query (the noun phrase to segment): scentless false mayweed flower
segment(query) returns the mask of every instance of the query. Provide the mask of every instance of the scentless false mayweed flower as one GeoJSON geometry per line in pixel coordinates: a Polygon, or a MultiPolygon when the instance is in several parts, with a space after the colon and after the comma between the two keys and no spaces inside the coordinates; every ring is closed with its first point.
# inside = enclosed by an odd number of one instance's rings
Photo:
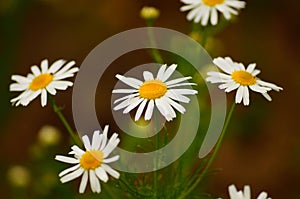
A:
{"type": "Polygon", "coordinates": [[[10,85],[10,91],[24,91],[17,97],[12,99],[11,102],[17,106],[21,104],[21,105],[26,106],[34,99],[41,94],[41,104],[43,108],[47,103],[47,93],[54,95],[56,94],[56,90],[66,90],[68,87],[73,85],[73,83],[69,81],[64,81],[65,78],[73,77],[74,73],[78,72],[79,68],[75,67],[71,67],[75,65],[75,61],[71,61],[66,64],[63,68],[61,68],[67,61],[60,59],[55,62],[48,68],[48,60],[44,59],[41,63],[41,70],[35,65],[31,67],[32,75],[30,72],[26,77],[18,75],[12,75],[11,79],[17,82],[10,85]]]}
{"type": "Polygon", "coordinates": [[[283,89],[274,84],[263,81],[256,77],[260,72],[260,70],[255,69],[256,65],[255,63],[250,64],[245,70],[244,64],[240,63],[233,62],[231,58],[227,57],[223,58],[219,57],[213,60],[213,63],[218,67],[226,73],[214,72],[208,72],[208,77],[205,79],[209,82],[214,83],[222,83],[219,86],[220,89],[225,89],[225,92],[230,92],[233,90],[237,89],[235,100],[236,103],[241,103],[242,99],[245,106],[249,105],[250,101],[249,96],[249,87],[253,91],[261,93],[267,100],[271,101],[271,97],[269,96],[267,92],[272,90],[279,91],[283,89]]]}
{"type": "Polygon", "coordinates": [[[107,182],[109,178],[107,173],[114,177],[118,179],[120,175],[117,171],[111,168],[108,164],[116,161],[119,159],[119,155],[114,156],[109,158],[110,153],[116,148],[120,141],[118,134],[114,133],[107,143],[108,124],[104,129],[102,134],[100,134],[100,131],[94,131],[92,140],[91,144],[87,135],[82,137],[83,143],[86,150],[85,151],[81,149],[75,145],[71,147],[72,151],[68,154],[73,154],[75,158],[58,155],[54,158],[57,160],[66,163],[75,164],[75,166],[69,168],[59,173],[60,181],[63,183],[70,181],[82,175],[82,177],[79,189],[79,193],[84,193],[89,177],[92,192],[101,193],[101,188],[99,179],[103,181],[103,182],[107,182]]]}
{"type": "Polygon", "coordinates": [[[160,12],[157,8],[153,7],[150,7],[146,6],[142,8],[140,12],[140,16],[142,19],[149,20],[153,20],[159,17],[160,13],[160,12]]]}
{"type": "Polygon", "coordinates": [[[171,121],[174,118],[176,118],[176,114],[173,108],[174,108],[183,114],[185,112],[185,108],[175,101],[187,103],[191,100],[183,95],[193,95],[197,94],[197,91],[192,89],[175,89],[175,87],[184,86],[197,85],[194,83],[182,82],[186,80],[191,79],[191,77],[184,77],[171,80],[167,81],[169,77],[173,74],[177,66],[176,64],[172,64],[169,68],[166,64],[160,67],[156,79],[151,72],[147,71],[143,71],[144,80],[146,81],[142,81],[135,78],[125,77],[121,75],[117,74],[116,77],[117,78],[124,83],[134,88],[132,89],[116,89],[111,92],[114,93],[123,93],[130,94],[125,96],[114,101],[114,104],[122,101],[121,103],[114,107],[114,110],[119,110],[125,108],[123,112],[124,114],[128,113],[133,109],[138,106],[135,116],[135,122],[140,118],[145,107],[147,106],[145,113],[145,120],[150,120],[152,116],[155,105],[161,114],[165,117],[167,121],[171,121]]]}
{"type": "Polygon", "coordinates": [[[231,14],[235,15],[239,15],[237,10],[244,8],[246,4],[244,1],[236,0],[181,0],[183,3],[188,4],[181,7],[180,10],[183,11],[192,10],[188,13],[187,18],[190,22],[192,20],[196,23],[202,22],[201,23],[202,26],[206,26],[208,24],[209,18],[212,25],[216,25],[218,22],[218,11],[222,13],[227,20],[231,19],[231,14]]]}
{"type": "MultiPolygon", "coordinates": [[[[251,199],[251,197],[250,186],[246,185],[245,187],[244,185],[244,190],[242,191],[237,191],[236,187],[234,186],[236,185],[230,185],[228,188],[230,199],[251,199]]],[[[257,198],[258,199],[272,199],[269,197],[267,197],[267,193],[265,192],[261,192],[257,198]]]]}

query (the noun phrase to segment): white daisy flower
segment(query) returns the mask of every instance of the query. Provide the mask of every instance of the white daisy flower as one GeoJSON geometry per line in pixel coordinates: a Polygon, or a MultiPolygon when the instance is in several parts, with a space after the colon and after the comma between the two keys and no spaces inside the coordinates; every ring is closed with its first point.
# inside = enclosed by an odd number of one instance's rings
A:
{"type": "Polygon", "coordinates": [[[76,164],[75,165],[59,173],[60,181],[63,183],[70,181],[82,175],[81,182],[79,188],[79,193],[84,193],[89,178],[91,188],[92,192],[101,193],[101,188],[99,180],[102,180],[103,182],[107,182],[109,178],[107,173],[114,177],[118,179],[120,175],[117,171],[111,168],[108,164],[109,163],[117,161],[119,159],[119,155],[108,157],[112,151],[116,148],[120,141],[118,134],[114,133],[107,143],[108,124],[104,129],[101,135],[99,130],[94,132],[91,144],[87,135],[82,137],[83,143],[86,150],[85,151],[81,149],[75,145],[71,147],[72,151],[68,154],[73,154],[75,158],[58,155],[54,158],[57,160],[65,163],[76,164]]]}
{"type": "Polygon", "coordinates": [[[32,75],[30,72],[26,77],[18,75],[12,75],[11,79],[17,82],[10,85],[10,91],[24,91],[17,97],[12,99],[11,102],[17,106],[21,104],[21,105],[26,106],[34,99],[41,94],[41,104],[43,108],[47,103],[47,93],[54,95],[56,94],[56,90],[66,90],[68,87],[73,85],[73,83],[69,81],[64,81],[63,79],[74,76],[74,73],[78,72],[79,68],[76,67],[70,68],[75,65],[75,61],[71,61],[66,64],[62,69],[61,67],[67,62],[64,60],[58,60],[55,62],[48,68],[48,60],[46,59],[41,62],[41,70],[35,65],[31,67],[32,75]]]}
{"type": "MultiPolygon", "coordinates": [[[[236,185],[230,185],[228,188],[230,199],[251,199],[251,197],[250,186],[246,185],[245,187],[244,185],[244,190],[242,191],[237,191],[236,187],[234,186],[236,185]]],[[[267,197],[267,193],[265,192],[261,192],[257,198],[258,199],[272,199],[269,197],[267,197]]]]}
{"type": "Polygon", "coordinates": [[[274,84],[263,81],[256,77],[260,72],[260,70],[255,69],[256,65],[255,63],[250,64],[245,70],[244,64],[240,63],[233,62],[231,58],[227,57],[223,58],[219,57],[213,60],[213,63],[218,67],[226,73],[214,72],[209,72],[207,73],[209,77],[206,78],[207,81],[213,83],[223,83],[218,87],[221,89],[225,89],[225,92],[230,92],[233,90],[237,89],[235,100],[236,103],[241,103],[242,99],[245,106],[249,105],[250,100],[249,97],[249,87],[253,91],[261,93],[267,100],[271,101],[271,97],[269,96],[267,92],[272,90],[279,91],[283,89],[274,84]]]}
{"type": "Polygon", "coordinates": [[[181,0],[183,3],[188,4],[181,7],[180,10],[183,11],[192,10],[188,13],[187,18],[190,22],[192,19],[195,23],[199,23],[201,20],[201,25],[204,26],[208,25],[209,18],[212,25],[216,25],[218,22],[218,11],[222,13],[227,20],[231,19],[231,14],[235,15],[239,15],[237,10],[244,8],[246,4],[244,1],[236,0],[181,0]]]}
{"type": "Polygon", "coordinates": [[[175,89],[175,87],[184,86],[197,85],[194,83],[183,82],[186,80],[191,79],[191,77],[184,77],[171,80],[167,81],[169,77],[173,74],[177,66],[176,64],[172,64],[169,68],[166,64],[160,67],[156,79],[151,72],[147,71],[143,72],[144,81],[129,77],[125,77],[121,75],[117,74],[116,77],[117,78],[124,83],[134,88],[132,89],[116,89],[111,92],[114,93],[122,93],[129,94],[125,96],[114,101],[114,103],[122,102],[113,108],[115,110],[119,110],[125,108],[123,112],[124,114],[128,113],[133,109],[138,106],[135,116],[135,122],[141,117],[143,111],[147,104],[144,120],[150,120],[152,116],[155,105],[160,113],[169,121],[176,117],[175,109],[183,114],[185,112],[185,108],[177,102],[189,103],[190,99],[184,95],[193,95],[198,94],[196,90],[180,88],[182,89],[175,89]]]}

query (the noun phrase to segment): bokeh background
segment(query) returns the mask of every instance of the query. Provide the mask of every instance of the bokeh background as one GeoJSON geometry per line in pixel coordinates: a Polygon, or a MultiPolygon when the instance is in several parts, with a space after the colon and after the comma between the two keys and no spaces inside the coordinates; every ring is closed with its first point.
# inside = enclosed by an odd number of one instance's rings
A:
{"type": "MultiPolygon", "coordinates": [[[[228,185],[234,183],[240,188],[245,184],[251,185],[254,195],[265,189],[274,198],[300,198],[300,132],[298,127],[299,121],[300,82],[299,55],[300,49],[299,45],[300,25],[299,15],[300,11],[299,2],[291,0],[282,1],[276,0],[249,0],[246,7],[235,20],[220,33],[215,36],[214,40],[210,44],[212,49],[210,53],[212,57],[229,55],[235,60],[247,63],[256,62],[262,71],[260,78],[278,84],[285,89],[280,93],[272,92],[273,103],[268,102],[258,94],[251,94],[251,107],[238,106],[219,154],[213,166],[221,170],[209,181],[208,192],[226,196],[228,185]]],[[[46,124],[55,126],[62,131],[63,136],[60,146],[68,150],[68,136],[65,132],[64,128],[49,105],[45,108],[41,108],[39,100],[35,100],[27,107],[12,107],[9,101],[17,93],[9,93],[8,89],[11,82],[10,78],[12,74],[26,75],[29,71],[29,67],[34,64],[39,64],[42,59],[47,58],[52,62],[60,58],[76,61],[78,66],[95,46],[107,38],[124,30],[145,26],[145,22],[139,17],[139,11],[144,5],[156,6],[161,12],[159,19],[155,22],[155,26],[165,27],[189,34],[191,27],[186,18],[186,14],[178,11],[182,3],[178,0],[161,1],[155,0],[44,0],[1,0],[0,5],[0,83],[0,140],[1,144],[0,157],[0,188],[1,198],[12,198],[14,190],[7,179],[7,171],[14,165],[28,165],[29,159],[37,152],[32,152],[37,140],[38,131],[46,124]]],[[[71,98],[72,88],[64,92],[58,92],[56,99],[60,104],[65,104],[64,112],[72,122],[71,98]]],[[[232,101],[235,95],[229,94],[227,100],[232,101]]]]}

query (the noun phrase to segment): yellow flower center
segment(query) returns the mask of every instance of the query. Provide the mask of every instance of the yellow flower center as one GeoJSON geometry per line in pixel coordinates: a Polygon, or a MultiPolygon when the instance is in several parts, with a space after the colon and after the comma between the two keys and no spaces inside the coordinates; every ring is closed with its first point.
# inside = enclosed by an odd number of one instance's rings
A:
{"type": "Polygon", "coordinates": [[[218,4],[222,4],[225,0],[203,0],[203,3],[207,5],[212,7],[218,4]]]}
{"type": "Polygon", "coordinates": [[[92,150],[90,151],[86,151],[82,156],[80,160],[80,164],[82,168],[84,168],[86,170],[95,169],[99,167],[102,163],[104,158],[104,155],[102,151],[96,150],[92,150]]]}
{"type": "Polygon", "coordinates": [[[42,74],[38,76],[33,79],[29,86],[29,89],[33,91],[37,91],[37,90],[45,88],[48,84],[52,82],[53,78],[53,75],[52,75],[48,73],[44,73],[46,74],[42,74]]]}
{"type": "Polygon", "coordinates": [[[146,81],[140,86],[139,91],[140,97],[151,100],[154,99],[160,98],[160,97],[164,96],[167,91],[167,87],[165,83],[164,83],[160,80],[149,80],[147,81],[146,81]]]}
{"type": "Polygon", "coordinates": [[[251,74],[250,73],[243,70],[239,70],[241,71],[234,71],[231,75],[233,80],[238,83],[242,85],[243,86],[248,86],[252,85],[256,83],[256,77],[251,74]]]}

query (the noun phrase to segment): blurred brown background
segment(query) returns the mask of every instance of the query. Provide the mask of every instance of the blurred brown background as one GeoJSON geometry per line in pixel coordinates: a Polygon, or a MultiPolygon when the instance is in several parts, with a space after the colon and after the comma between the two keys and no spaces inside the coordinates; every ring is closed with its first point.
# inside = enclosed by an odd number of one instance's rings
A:
{"type": "MultiPolygon", "coordinates": [[[[246,63],[256,62],[262,73],[259,77],[267,81],[273,82],[285,88],[281,93],[271,92],[273,100],[270,104],[258,94],[251,94],[251,107],[238,106],[222,147],[214,166],[223,170],[210,180],[209,192],[226,195],[228,185],[233,183],[241,187],[245,184],[250,184],[255,196],[262,190],[266,190],[274,198],[300,198],[300,156],[299,105],[300,71],[299,67],[300,59],[299,37],[300,33],[299,2],[291,0],[282,1],[276,0],[248,0],[246,9],[242,10],[235,23],[231,24],[221,33],[215,37],[220,43],[220,52],[212,53],[212,57],[230,55],[233,59],[246,63]]],[[[60,58],[69,60],[74,59],[79,66],[89,52],[102,41],[115,34],[125,30],[144,26],[144,21],[139,18],[139,11],[145,5],[155,6],[161,11],[161,15],[154,25],[176,30],[188,34],[190,30],[189,24],[186,20],[186,14],[179,11],[181,4],[179,0],[160,1],[156,0],[49,0],[1,0],[0,5],[0,90],[1,94],[0,127],[0,137],[1,143],[0,160],[1,178],[6,180],[6,171],[9,166],[15,164],[21,164],[27,160],[27,149],[36,139],[36,132],[45,124],[54,125],[64,129],[49,105],[45,108],[41,108],[39,99],[34,101],[27,107],[12,107],[8,100],[18,94],[8,92],[11,74],[17,74],[26,75],[29,71],[29,67],[34,64],[39,64],[42,59],[47,58],[52,62],[60,58]]],[[[71,88],[62,95],[59,91],[56,98],[61,104],[67,104],[64,112],[68,115],[68,119],[72,121],[71,103],[71,88]]],[[[8,186],[4,180],[0,184],[0,193],[7,198],[11,197],[8,186]]],[[[233,93],[227,99],[233,100],[233,93]]]]}

